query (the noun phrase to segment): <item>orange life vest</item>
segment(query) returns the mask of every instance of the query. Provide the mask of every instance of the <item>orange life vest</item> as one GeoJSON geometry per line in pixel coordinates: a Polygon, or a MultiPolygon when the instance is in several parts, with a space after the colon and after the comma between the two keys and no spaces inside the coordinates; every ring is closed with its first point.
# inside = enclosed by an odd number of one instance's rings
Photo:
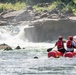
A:
{"type": "Polygon", "coordinates": [[[64,48],[63,47],[63,41],[60,41],[60,39],[57,43],[57,45],[58,49],[64,48]]]}
{"type": "Polygon", "coordinates": [[[67,48],[73,48],[72,41],[70,40],[68,40],[66,44],[67,48]]]}

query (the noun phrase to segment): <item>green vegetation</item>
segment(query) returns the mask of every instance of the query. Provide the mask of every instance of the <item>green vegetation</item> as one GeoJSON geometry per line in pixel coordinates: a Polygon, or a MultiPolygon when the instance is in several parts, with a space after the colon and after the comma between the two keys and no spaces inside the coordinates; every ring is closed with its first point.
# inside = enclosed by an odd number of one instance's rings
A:
{"type": "Polygon", "coordinates": [[[0,12],[1,12],[5,10],[19,10],[24,8],[24,6],[25,8],[27,4],[28,6],[28,4],[33,6],[34,10],[38,11],[42,11],[46,10],[51,11],[56,8],[59,8],[61,12],[64,12],[70,10],[76,15],[76,0],[0,0],[0,12]],[[50,3],[50,5],[41,7],[42,6],[38,6],[39,3],[50,3]]]}
{"type": "Polygon", "coordinates": [[[0,0],[1,3],[12,3],[13,4],[19,2],[23,2],[23,0],[0,0]]]}
{"type": "Polygon", "coordinates": [[[33,6],[34,10],[36,11],[40,11],[40,12],[45,10],[50,11],[54,9],[55,7],[56,9],[56,6],[60,3],[54,2],[52,4],[47,6],[42,7],[36,6],[38,5],[33,6]]]}
{"type": "Polygon", "coordinates": [[[76,16],[76,0],[26,0],[28,4],[33,5],[35,5],[39,3],[53,3],[47,7],[44,6],[44,7],[33,6],[34,9],[38,11],[49,10],[51,11],[52,10],[57,7],[59,8],[61,12],[65,12],[69,10],[72,11],[76,16]]]}
{"type": "Polygon", "coordinates": [[[27,4],[20,2],[18,2],[14,4],[10,3],[0,3],[0,12],[7,10],[19,10],[25,7],[26,5],[27,4]]]}

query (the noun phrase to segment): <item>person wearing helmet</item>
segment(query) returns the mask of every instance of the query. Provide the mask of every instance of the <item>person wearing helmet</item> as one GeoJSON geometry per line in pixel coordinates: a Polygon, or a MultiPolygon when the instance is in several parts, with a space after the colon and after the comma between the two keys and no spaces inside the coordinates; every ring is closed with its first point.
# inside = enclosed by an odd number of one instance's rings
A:
{"type": "Polygon", "coordinates": [[[61,36],[59,36],[59,38],[55,45],[56,46],[57,46],[58,51],[59,51],[64,54],[66,50],[65,51],[64,45],[65,41],[63,41],[63,37],[61,36]]]}
{"type": "Polygon", "coordinates": [[[73,39],[73,36],[69,36],[67,41],[66,44],[66,49],[67,47],[66,52],[74,52],[74,48],[76,48],[76,43],[73,39]]]}

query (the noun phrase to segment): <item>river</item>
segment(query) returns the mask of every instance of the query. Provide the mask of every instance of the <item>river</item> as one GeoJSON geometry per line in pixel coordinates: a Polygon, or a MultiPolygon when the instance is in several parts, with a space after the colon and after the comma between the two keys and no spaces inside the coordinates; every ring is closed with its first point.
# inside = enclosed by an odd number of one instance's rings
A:
{"type": "Polygon", "coordinates": [[[0,75],[50,75],[48,74],[53,75],[76,75],[76,57],[72,58],[67,58],[63,57],[57,58],[52,58],[54,57],[48,58],[47,55],[47,48],[53,47],[54,46],[54,42],[52,43],[44,43],[46,42],[37,43],[29,42],[27,38],[25,38],[23,30],[23,26],[19,27],[21,26],[1,26],[0,29],[0,43],[5,43],[9,45],[13,48],[13,50],[8,51],[0,50],[0,75]],[[19,45],[22,49],[18,50],[14,49],[17,46],[19,45]],[[34,57],[39,57],[35,59],[34,57]]]}
{"type": "Polygon", "coordinates": [[[76,57],[72,58],[64,58],[66,57],[55,58],[51,57],[53,58],[48,58],[47,55],[46,49],[38,49],[32,48],[29,48],[20,50],[6,51],[0,51],[0,75],[30,75],[28,74],[37,75],[50,75],[48,74],[53,75],[76,75],[76,57]],[[34,59],[35,56],[39,58],[38,59],[34,59]]]}

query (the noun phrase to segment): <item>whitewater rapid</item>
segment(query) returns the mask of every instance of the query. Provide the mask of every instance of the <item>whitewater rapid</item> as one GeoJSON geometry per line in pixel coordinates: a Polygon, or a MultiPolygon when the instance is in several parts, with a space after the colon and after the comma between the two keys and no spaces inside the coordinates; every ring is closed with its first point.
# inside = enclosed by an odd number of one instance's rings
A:
{"type": "Polygon", "coordinates": [[[42,42],[37,43],[29,42],[28,37],[27,39],[24,31],[24,28],[27,27],[28,29],[28,26],[15,26],[9,25],[11,26],[0,26],[0,44],[4,44],[3,43],[7,44],[12,47],[15,48],[17,46],[21,46],[23,49],[23,47],[28,48],[44,48],[42,49],[46,48],[46,49],[54,46],[54,44],[42,42]]]}
{"type": "MultiPolygon", "coordinates": [[[[76,75],[76,57],[72,58],[66,58],[62,57],[58,58],[48,58],[47,55],[47,48],[51,48],[54,47],[55,42],[56,42],[55,40],[49,43],[41,42],[37,43],[29,42],[28,38],[25,37],[27,36],[23,33],[25,33],[24,30],[25,26],[15,26],[9,25],[11,26],[1,26],[0,29],[0,44],[5,43],[9,45],[14,48],[19,45],[22,49],[24,47],[25,49],[16,50],[16,49],[8,51],[0,50],[0,75],[30,75],[28,74],[37,75],[50,75],[48,74],[53,75],[76,75]],[[34,57],[38,57],[38,59],[34,59],[34,57]]],[[[54,50],[57,50],[55,46],[54,50]]]]}

